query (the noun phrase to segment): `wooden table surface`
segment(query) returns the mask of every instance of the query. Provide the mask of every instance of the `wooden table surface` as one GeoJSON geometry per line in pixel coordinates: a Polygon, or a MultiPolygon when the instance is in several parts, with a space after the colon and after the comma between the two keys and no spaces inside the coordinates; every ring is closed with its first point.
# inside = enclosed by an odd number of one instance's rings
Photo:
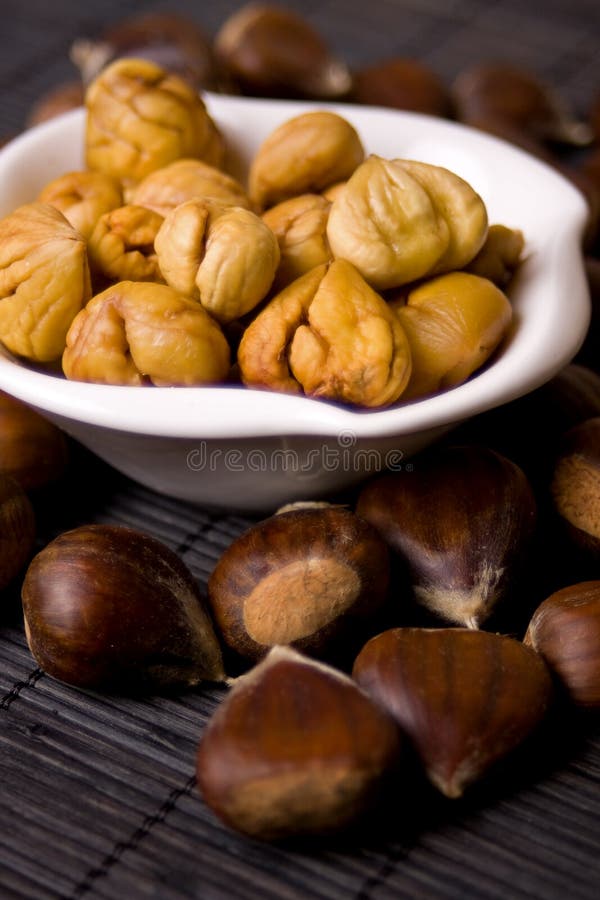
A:
{"type": "MultiPolygon", "coordinates": [[[[600,737],[596,723],[575,717],[548,729],[499,781],[476,790],[464,801],[449,803],[409,790],[392,799],[380,831],[346,845],[270,847],[238,837],[220,825],[199,798],[193,778],[195,750],[203,727],[222,694],[211,687],[166,698],[130,699],[78,691],[53,681],[37,668],[24,641],[17,587],[3,598],[0,622],[0,898],[112,898],[122,900],[203,898],[225,900],[322,898],[328,900],[403,898],[454,898],[594,900],[600,895],[599,791],[600,737]]],[[[529,66],[550,80],[583,111],[600,88],[600,23],[597,0],[523,2],[519,0],[384,0],[312,1],[287,4],[305,12],[343,56],[356,66],[391,55],[418,56],[449,81],[464,66],[484,58],[501,58],[529,66]]],[[[203,586],[221,551],[249,522],[235,515],[217,515],[155,494],[129,481],[75,447],[68,477],[38,502],[39,546],[64,529],[89,521],[125,524],[151,532],[179,553],[203,586]]],[[[72,0],[4,0],[0,5],[0,135],[21,130],[30,104],[44,89],[74,74],[66,54],[72,39],[134,11],[168,5],[115,0],[95,4],[72,0]]],[[[239,3],[202,4],[191,0],[168,6],[195,16],[210,34],[239,3]]]]}

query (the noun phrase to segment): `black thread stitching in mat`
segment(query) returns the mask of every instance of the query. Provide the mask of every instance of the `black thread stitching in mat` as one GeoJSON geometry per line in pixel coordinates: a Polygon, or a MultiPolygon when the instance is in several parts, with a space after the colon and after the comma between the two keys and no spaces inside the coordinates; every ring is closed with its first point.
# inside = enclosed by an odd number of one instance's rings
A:
{"type": "Polygon", "coordinates": [[[210,528],[214,526],[214,520],[212,516],[207,523],[203,523],[187,533],[186,533],[181,541],[175,549],[175,553],[182,556],[191,549],[196,541],[207,533],[210,528]]]}
{"type": "Polygon", "coordinates": [[[7,710],[11,705],[19,696],[22,690],[30,687],[34,687],[39,680],[43,677],[44,673],[39,667],[30,673],[27,679],[16,682],[0,701],[0,710],[7,710]]]}
{"type": "Polygon", "coordinates": [[[181,797],[189,794],[193,788],[196,782],[195,776],[191,776],[182,787],[172,790],[168,797],[156,813],[146,817],[141,826],[137,828],[128,840],[115,843],[114,847],[104,859],[99,866],[88,871],[82,880],[73,890],[70,900],[78,900],[89,892],[98,879],[106,876],[110,871],[120,860],[125,852],[137,849],[141,841],[148,835],[155,825],[162,823],[174,808],[181,797]]]}
{"type": "Polygon", "coordinates": [[[378,869],[364,881],[362,885],[354,896],[354,900],[370,900],[373,891],[384,884],[394,871],[398,862],[404,857],[406,852],[404,846],[400,846],[391,849],[386,858],[378,869]]]}

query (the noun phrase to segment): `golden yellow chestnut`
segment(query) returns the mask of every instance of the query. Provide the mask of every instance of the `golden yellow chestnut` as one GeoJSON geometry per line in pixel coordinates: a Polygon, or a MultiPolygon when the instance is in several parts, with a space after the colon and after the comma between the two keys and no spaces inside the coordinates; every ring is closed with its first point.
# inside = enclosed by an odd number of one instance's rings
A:
{"type": "Polygon", "coordinates": [[[75,229],[87,240],[90,236],[100,216],[122,205],[122,192],[119,184],[114,178],[100,172],[84,171],[73,171],[58,177],[45,185],[38,197],[38,201],[48,203],[60,211],[75,229]]]}
{"type": "Polygon", "coordinates": [[[331,203],[320,194],[304,194],[280,203],[265,212],[262,217],[264,222],[274,233],[278,241],[281,257],[276,276],[277,287],[283,287],[320,264],[330,262],[332,257],[326,234],[326,229],[331,203]]]}
{"type": "Polygon", "coordinates": [[[173,288],[197,300],[220,322],[227,323],[239,318],[252,309],[265,297],[272,283],[280,256],[277,240],[273,233],[257,215],[241,207],[223,207],[208,201],[190,200],[168,214],[156,237],[155,244],[160,269],[165,279],[173,288]]]}
{"type": "Polygon", "coordinates": [[[477,254],[464,269],[470,273],[487,278],[503,289],[508,284],[521,261],[525,243],[523,234],[520,230],[512,229],[502,225],[497,224],[490,226],[485,242],[477,254]]]}
{"type": "Polygon", "coordinates": [[[259,208],[266,208],[291,197],[310,192],[318,192],[349,177],[364,159],[364,150],[360,139],[354,127],[342,117],[330,111],[323,110],[310,112],[289,119],[273,131],[261,145],[251,165],[249,176],[249,189],[251,198],[259,208]]]}
{"type": "Polygon", "coordinates": [[[406,302],[396,301],[391,304],[407,336],[411,351],[413,372],[402,399],[413,399],[462,383],[487,360],[505,335],[512,318],[512,308],[506,295],[488,279],[462,272],[455,272],[428,280],[410,292],[406,302]]]}
{"type": "Polygon", "coordinates": [[[339,260],[317,267],[295,281],[269,302],[245,331],[237,354],[243,380],[247,385],[297,393],[301,391],[310,396],[370,407],[383,406],[394,402],[402,393],[408,381],[411,365],[409,344],[398,318],[381,297],[376,294],[348,262],[339,260]]]}
{"type": "Polygon", "coordinates": [[[146,282],[123,281],[112,286],[92,299],[74,320],[67,336],[67,344],[63,357],[63,368],[67,378],[75,380],[136,386],[145,384],[185,386],[219,382],[226,377],[229,369],[229,346],[218,325],[198,303],[181,295],[168,286],[146,282]]]}
{"type": "Polygon", "coordinates": [[[128,198],[131,203],[149,208],[164,216],[180,204],[193,199],[208,199],[219,203],[223,206],[235,206],[250,208],[250,202],[242,185],[229,175],[210,165],[197,159],[180,159],[151,173],[132,190],[128,198]]]}
{"type": "Polygon", "coordinates": [[[89,240],[88,247],[89,260],[93,271],[101,274],[112,280],[118,281],[127,280],[164,282],[154,248],[154,240],[163,222],[163,217],[149,209],[132,205],[127,205],[118,208],[100,217],[89,240]]]}
{"type": "Polygon", "coordinates": [[[82,237],[56,208],[46,203],[32,203],[20,207],[0,222],[0,340],[12,353],[35,362],[51,362],[60,358],[63,351],[67,332],[75,316],[91,295],[90,278],[85,242],[82,237]]]}
{"type": "Polygon", "coordinates": [[[86,164],[91,169],[103,172],[116,178],[126,185],[136,184],[151,172],[182,157],[197,157],[212,165],[220,165],[223,160],[223,142],[197,91],[180,77],[147,60],[131,58],[122,58],[107,66],[87,89],[85,101],[87,110],[85,141],[86,164]]]}
{"type": "Polygon", "coordinates": [[[375,289],[393,288],[432,274],[462,267],[478,252],[485,238],[487,229],[487,214],[482,200],[468,184],[447,169],[405,160],[387,160],[371,155],[354,173],[333,201],[327,228],[327,235],[334,257],[349,260],[375,289]]]}

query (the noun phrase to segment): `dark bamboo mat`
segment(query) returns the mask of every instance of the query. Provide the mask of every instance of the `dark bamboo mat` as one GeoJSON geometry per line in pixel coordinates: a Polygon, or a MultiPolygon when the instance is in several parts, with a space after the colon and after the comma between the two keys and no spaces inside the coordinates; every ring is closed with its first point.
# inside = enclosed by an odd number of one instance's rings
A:
{"type": "MultiPolygon", "coordinates": [[[[600,736],[592,724],[575,719],[544,734],[494,786],[484,786],[463,803],[449,804],[429,797],[426,808],[409,790],[392,799],[385,827],[345,847],[273,848],[239,838],[219,825],[200,800],[193,782],[194,754],[204,724],[223,693],[211,688],[167,698],[129,699],[72,690],[46,677],[35,665],[24,642],[17,588],[4,597],[0,633],[0,898],[106,898],[122,900],[202,898],[224,900],[321,898],[325,899],[450,898],[597,900],[600,882],[599,818],[600,736]]],[[[448,80],[468,64],[489,56],[528,65],[553,82],[583,111],[600,87],[600,17],[597,0],[531,2],[470,0],[326,0],[289,3],[309,16],[347,60],[358,65],[394,54],[420,57],[448,80]]],[[[40,546],[60,531],[84,522],[112,522],[145,529],[177,550],[203,585],[221,552],[249,522],[237,516],[218,515],[153,493],[125,479],[77,449],[68,478],[38,502],[40,546]]],[[[90,5],[76,0],[0,0],[0,135],[21,129],[30,103],[46,88],[73,75],[66,53],[71,40],[137,9],[170,8],[194,15],[212,34],[237,2],[212,4],[191,0],[160,4],[115,0],[90,5]]]]}

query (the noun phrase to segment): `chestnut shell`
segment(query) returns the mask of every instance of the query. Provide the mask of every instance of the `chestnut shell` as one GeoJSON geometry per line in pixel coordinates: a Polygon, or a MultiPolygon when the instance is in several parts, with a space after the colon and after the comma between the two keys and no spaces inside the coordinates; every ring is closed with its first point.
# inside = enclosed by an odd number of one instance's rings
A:
{"type": "Polygon", "coordinates": [[[41,668],[51,676],[74,685],[124,690],[180,684],[197,684],[201,679],[222,680],[223,674],[220,650],[193,577],[179,557],[161,542],[145,534],[123,526],[87,525],[65,532],[49,544],[32,560],[23,583],[22,596],[27,638],[31,651],[41,668]]]}
{"type": "Polygon", "coordinates": [[[274,644],[289,644],[310,655],[325,656],[356,640],[358,631],[364,637],[363,629],[385,600],[389,581],[389,554],[385,544],[372,526],[349,510],[339,507],[297,509],[274,516],[255,525],[233,542],[220,559],[209,580],[208,595],[215,621],[226,644],[240,655],[254,660],[262,658],[274,644]]]}

